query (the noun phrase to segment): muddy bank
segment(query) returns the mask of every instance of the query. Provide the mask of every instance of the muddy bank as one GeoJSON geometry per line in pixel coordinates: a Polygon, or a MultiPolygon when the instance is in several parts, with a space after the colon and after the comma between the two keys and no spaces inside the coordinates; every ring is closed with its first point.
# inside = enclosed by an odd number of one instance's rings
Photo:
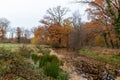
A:
{"type": "Polygon", "coordinates": [[[71,62],[66,62],[68,61],[64,59],[68,58],[63,54],[62,55],[61,52],[59,51],[57,52],[55,51],[57,50],[52,50],[51,48],[51,53],[49,54],[54,55],[55,55],[61,60],[64,62],[63,66],[60,66],[62,67],[60,68],[69,73],[69,76],[68,80],[86,80],[88,79],[84,78],[78,74],[75,70],[75,68],[72,63],[71,65],[71,62]],[[58,52],[60,52],[60,53],[58,53],[58,52]]]}
{"type": "Polygon", "coordinates": [[[99,61],[96,60],[85,56],[83,55],[78,54],[74,52],[69,52],[65,50],[53,50],[52,49],[51,54],[53,54],[57,56],[62,60],[64,61],[64,66],[62,66],[62,69],[70,73],[70,77],[69,75],[70,79],[68,80],[111,80],[109,79],[114,80],[118,80],[120,79],[116,79],[119,75],[120,77],[120,68],[116,68],[115,66],[99,61]]]}

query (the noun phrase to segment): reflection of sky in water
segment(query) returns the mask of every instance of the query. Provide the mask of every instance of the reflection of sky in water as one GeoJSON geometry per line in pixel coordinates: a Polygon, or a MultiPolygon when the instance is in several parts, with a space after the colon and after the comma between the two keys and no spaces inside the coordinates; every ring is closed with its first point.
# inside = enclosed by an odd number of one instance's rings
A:
{"type": "MultiPolygon", "coordinates": [[[[0,17],[4,17],[8,19],[11,23],[11,26],[14,27],[20,26],[21,27],[33,27],[39,25],[38,21],[46,14],[46,10],[49,8],[56,7],[54,6],[60,5],[64,7],[69,7],[71,11],[72,12],[73,12],[79,9],[80,10],[80,14],[82,15],[83,20],[86,20],[86,17],[83,15],[85,15],[84,11],[86,8],[84,4],[77,4],[70,2],[73,0],[0,0],[0,17]]],[[[71,16],[71,13],[69,13],[65,16],[69,16],[67,17],[71,16]]]]}

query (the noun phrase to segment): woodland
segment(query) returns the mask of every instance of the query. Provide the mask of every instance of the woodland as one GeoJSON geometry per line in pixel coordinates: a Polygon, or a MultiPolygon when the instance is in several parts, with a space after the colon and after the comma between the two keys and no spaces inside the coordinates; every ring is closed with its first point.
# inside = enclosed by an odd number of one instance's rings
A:
{"type": "Polygon", "coordinates": [[[66,15],[72,11],[69,8],[60,6],[53,7],[46,10],[46,13],[40,21],[39,19],[40,26],[34,27],[30,29],[25,29],[21,27],[19,27],[13,28],[9,27],[10,21],[6,18],[0,18],[0,80],[120,80],[120,0],[77,0],[73,3],[82,5],[86,4],[90,7],[86,9],[87,16],[89,20],[90,21],[84,22],[82,22],[82,16],[80,15],[80,11],[75,11],[71,16],[66,15]]]}

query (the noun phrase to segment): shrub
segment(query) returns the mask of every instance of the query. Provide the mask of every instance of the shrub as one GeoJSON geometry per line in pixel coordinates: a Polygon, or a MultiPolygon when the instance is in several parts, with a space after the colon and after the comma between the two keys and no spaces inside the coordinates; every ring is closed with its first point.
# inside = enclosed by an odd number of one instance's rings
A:
{"type": "Polygon", "coordinates": [[[38,53],[49,54],[50,53],[50,49],[46,48],[46,46],[42,46],[38,45],[36,46],[37,50],[38,53]]]}
{"type": "MultiPolygon", "coordinates": [[[[44,73],[43,68],[42,70],[37,68],[34,68],[35,65],[32,64],[30,58],[24,58],[24,56],[20,54],[18,54],[24,52],[24,50],[25,50],[27,49],[22,49],[23,51],[14,51],[14,52],[10,50],[4,48],[0,48],[0,80],[47,80],[47,77],[44,73]]],[[[34,55],[34,59],[36,59],[36,55],[34,55]]],[[[30,48],[26,48],[28,49],[30,48]]]]}
{"type": "Polygon", "coordinates": [[[0,59],[8,60],[12,57],[9,56],[12,54],[11,50],[7,49],[3,48],[5,47],[0,47],[0,59]]]}
{"type": "Polygon", "coordinates": [[[61,69],[58,67],[63,64],[62,63],[55,55],[44,54],[46,55],[44,55],[39,57],[38,55],[34,54],[32,54],[32,59],[36,64],[39,59],[39,68],[43,69],[45,75],[46,75],[52,78],[56,78],[56,80],[59,75],[59,79],[60,80],[60,79],[63,80],[64,80],[65,76],[65,75],[59,73],[61,73],[61,69]],[[63,79],[61,79],[61,78],[62,78],[63,79]]]}
{"type": "Polygon", "coordinates": [[[61,66],[61,61],[54,55],[45,54],[45,55],[40,57],[39,66],[39,67],[43,67],[44,66],[48,63],[53,63],[59,66],[60,64],[61,66]]]}
{"type": "Polygon", "coordinates": [[[33,51],[34,50],[29,47],[27,47],[23,45],[24,46],[19,47],[18,51],[20,55],[26,58],[30,58],[31,54],[33,51]]]}
{"type": "Polygon", "coordinates": [[[57,64],[51,63],[47,63],[44,67],[43,69],[45,74],[45,75],[50,76],[54,78],[57,78],[58,74],[59,76],[60,71],[59,66],[55,65],[57,64]]]}
{"type": "Polygon", "coordinates": [[[57,80],[68,80],[68,73],[66,72],[61,72],[57,78],[57,80]]]}
{"type": "MultiPolygon", "coordinates": [[[[45,55],[40,57],[39,66],[39,67],[43,69],[45,74],[48,76],[52,77],[53,78],[57,78],[60,74],[61,73],[61,69],[58,67],[62,65],[62,61],[61,61],[54,55],[45,54],[45,55]]],[[[62,78],[62,76],[59,77],[62,78]]],[[[61,78],[61,80],[62,80],[62,79],[61,78]]]]}
{"type": "Polygon", "coordinates": [[[36,54],[32,54],[32,59],[35,64],[39,61],[40,57],[36,54]]]}
{"type": "MultiPolygon", "coordinates": [[[[36,69],[34,69],[34,64],[33,66],[28,58],[28,60],[24,59],[25,58],[16,52],[7,52],[5,51],[9,51],[4,49],[3,51],[4,51],[5,54],[7,54],[7,56],[5,55],[1,55],[3,58],[1,59],[0,57],[0,80],[18,80],[15,78],[20,78],[20,79],[21,80],[38,80],[36,79],[40,80],[44,80],[42,79],[40,79],[44,77],[44,72],[42,72],[36,69]],[[22,79],[21,79],[22,76],[24,78],[22,79]],[[8,55],[7,53],[9,53],[9,55],[8,55]]],[[[3,52],[1,50],[0,53],[2,54],[3,52]]],[[[2,50],[1,48],[0,51],[1,49],[2,50]]]]}
{"type": "Polygon", "coordinates": [[[0,47],[0,54],[5,55],[3,54],[7,54],[11,52],[11,50],[7,49],[3,48],[5,47],[0,47]]]}

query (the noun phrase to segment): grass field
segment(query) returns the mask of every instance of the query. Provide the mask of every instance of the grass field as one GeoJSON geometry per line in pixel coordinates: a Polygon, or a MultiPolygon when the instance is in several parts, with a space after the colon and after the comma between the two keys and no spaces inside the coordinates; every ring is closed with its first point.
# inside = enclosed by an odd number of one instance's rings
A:
{"type": "Polygon", "coordinates": [[[2,46],[8,47],[13,46],[11,47],[16,47],[24,45],[28,45],[28,46],[32,44],[17,44],[5,43],[0,43],[0,47],[4,47],[2,46]]]}
{"type": "Polygon", "coordinates": [[[86,49],[82,49],[81,51],[80,49],[80,54],[86,55],[86,56],[97,59],[98,60],[104,61],[105,62],[114,64],[120,66],[120,55],[116,55],[108,56],[101,54],[97,54],[90,51],[86,49]]]}
{"type": "Polygon", "coordinates": [[[28,47],[33,47],[33,45],[29,44],[16,44],[4,43],[0,43],[0,47],[2,47],[8,49],[15,50],[24,45],[28,47]]]}
{"type": "MultiPolygon", "coordinates": [[[[33,49],[36,49],[36,45],[28,44],[17,44],[5,43],[0,43],[0,48],[3,47],[1,48],[9,49],[13,51],[17,50],[18,48],[24,46],[29,47],[33,49]]],[[[42,47],[47,48],[51,48],[51,46],[47,45],[39,45],[42,47]]]]}

